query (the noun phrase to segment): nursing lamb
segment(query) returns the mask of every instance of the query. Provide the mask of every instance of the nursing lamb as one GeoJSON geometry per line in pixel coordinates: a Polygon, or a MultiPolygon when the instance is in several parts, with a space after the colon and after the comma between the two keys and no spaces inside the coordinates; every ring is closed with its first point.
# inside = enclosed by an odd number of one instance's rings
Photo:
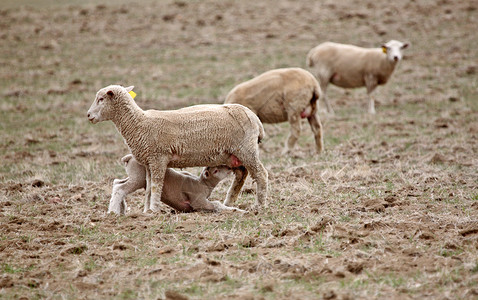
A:
{"type": "MultiPolygon", "coordinates": [[[[161,201],[177,210],[182,212],[203,211],[218,212],[226,210],[232,211],[247,212],[240,209],[226,206],[218,201],[209,201],[208,199],[217,184],[232,173],[231,168],[223,165],[218,167],[208,167],[204,168],[199,177],[193,175],[185,171],[178,172],[173,169],[169,168],[166,171],[161,201]]],[[[146,188],[146,170],[130,153],[122,158],[123,163],[128,176],[126,179],[114,179],[113,188],[108,213],[113,212],[117,214],[125,214],[127,206],[125,199],[127,195],[132,193],[136,190],[146,188]]]]}

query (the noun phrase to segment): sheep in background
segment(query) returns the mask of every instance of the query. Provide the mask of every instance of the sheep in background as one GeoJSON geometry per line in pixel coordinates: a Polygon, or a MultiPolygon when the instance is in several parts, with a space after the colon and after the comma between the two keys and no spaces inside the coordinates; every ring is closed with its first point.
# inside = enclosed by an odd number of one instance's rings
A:
{"type": "Polygon", "coordinates": [[[378,85],[382,85],[386,83],[393,72],[397,64],[402,58],[402,50],[408,47],[408,43],[403,43],[392,39],[380,48],[362,48],[357,46],[327,42],[321,44],[310,50],[307,56],[307,64],[313,71],[317,77],[324,95],[324,100],[329,114],[334,112],[326,97],[326,90],[329,83],[344,88],[351,88],[366,87],[369,99],[368,112],[375,115],[374,99],[370,95],[378,85]]]}
{"type": "MultiPolygon", "coordinates": [[[[169,168],[166,171],[161,201],[179,211],[184,212],[201,211],[218,212],[226,210],[232,211],[247,212],[240,209],[226,206],[218,201],[209,201],[208,199],[216,185],[233,172],[226,166],[220,166],[218,167],[208,167],[204,168],[199,177],[193,175],[184,171],[179,172],[169,168]]],[[[146,188],[146,168],[135,159],[131,153],[121,158],[128,176],[126,179],[114,179],[113,188],[108,213],[113,212],[117,214],[125,214],[127,208],[125,199],[127,195],[132,193],[136,190],[146,188]]]]}
{"type": "Polygon", "coordinates": [[[321,97],[322,93],[319,84],[313,75],[309,72],[300,68],[282,68],[268,71],[252,79],[242,83],[233,88],[228,94],[225,101],[226,104],[237,103],[246,106],[256,113],[262,123],[276,123],[289,121],[291,127],[289,136],[286,142],[283,153],[287,153],[291,151],[295,145],[301,132],[301,118],[307,118],[315,138],[317,152],[320,153],[323,149],[323,138],[322,127],[317,110],[317,102],[321,97]]]}
{"type": "Polygon", "coordinates": [[[87,116],[90,122],[94,123],[111,120],[123,137],[131,152],[141,165],[146,166],[146,201],[151,211],[158,211],[166,169],[170,167],[179,168],[201,166],[213,166],[226,165],[234,168],[235,178],[227,194],[224,204],[229,206],[236,200],[249,172],[256,183],[256,205],[266,205],[267,193],[268,175],[259,158],[259,149],[258,144],[264,136],[263,127],[258,117],[247,108],[241,105],[198,105],[177,110],[165,111],[151,110],[143,111],[135,102],[129,93],[134,87],[125,88],[118,85],[111,85],[99,90],[94,101],[88,111],[87,116]]]}

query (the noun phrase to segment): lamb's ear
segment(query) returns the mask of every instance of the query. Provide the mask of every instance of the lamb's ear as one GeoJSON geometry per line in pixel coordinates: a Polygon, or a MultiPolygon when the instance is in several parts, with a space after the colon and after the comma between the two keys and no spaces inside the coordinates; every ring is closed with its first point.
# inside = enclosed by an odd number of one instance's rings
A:
{"type": "Polygon", "coordinates": [[[134,86],[130,86],[125,88],[128,93],[134,89],[134,86]]]}
{"type": "Polygon", "coordinates": [[[113,91],[111,90],[109,90],[106,94],[111,97],[115,96],[114,95],[113,91]]]}
{"type": "Polygon", "coordinates": [[[410,44],[406,43],[402,45],[401,49],[406,49],[409,45],[410,44]]]}

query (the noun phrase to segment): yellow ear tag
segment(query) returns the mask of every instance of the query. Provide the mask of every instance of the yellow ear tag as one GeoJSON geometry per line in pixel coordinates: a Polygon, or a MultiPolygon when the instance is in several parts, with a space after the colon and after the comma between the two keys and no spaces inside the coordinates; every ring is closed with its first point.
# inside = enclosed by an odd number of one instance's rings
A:
{"type": "Polygon", "coordinates": [[[129,93],[133,99],[136,97],[136,93],[134,91],[130,91],[129,93]]]}
{"type": "Polygon", "coordinates": [[[386,55],[387,51],[387,48],[386,47],[382,47],[383,54],[384,52],[386,55]]]}

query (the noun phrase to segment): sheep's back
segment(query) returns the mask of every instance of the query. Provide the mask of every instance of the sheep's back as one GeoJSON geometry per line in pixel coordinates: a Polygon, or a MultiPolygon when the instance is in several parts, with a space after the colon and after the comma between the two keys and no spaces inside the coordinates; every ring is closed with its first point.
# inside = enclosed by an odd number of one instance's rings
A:
{"type": "MultiPolygon", "coordinates": [[[[268,71],[252,79],[242,83],[235,87],[227,96],[225,103],[238,103],[248,107],[256,114],[263,123],[277,123],[287,121],[287,116],[286,107],[291,103],[286,103],[291,99],[286,99],[288,94],[300,93],[306,90],[314,91],[315,85],[315,78],[308,71],[298,68],[285,68],[268,71]]],[[[310,100],[311,96],[306,102],[310,100]]]]}
{"type": "Polygon", "coordinates": [[[204,105],[194,106],[172,111],[146,111],[147,118],[148,139],[152,139],[148,146],[154,144],[159,155],[165,152],[175,157],[168,166],[173,167],[208,166],[216,166],[225,163],[229,158],[234,153],[252,141],[256,142],[260,133],[260,128],[248,115],[247,108],[241,105],[234,104],[232,105],[204,105]],[[161,139],[161,143],[155,143],[156,139],[161,139]]]}

